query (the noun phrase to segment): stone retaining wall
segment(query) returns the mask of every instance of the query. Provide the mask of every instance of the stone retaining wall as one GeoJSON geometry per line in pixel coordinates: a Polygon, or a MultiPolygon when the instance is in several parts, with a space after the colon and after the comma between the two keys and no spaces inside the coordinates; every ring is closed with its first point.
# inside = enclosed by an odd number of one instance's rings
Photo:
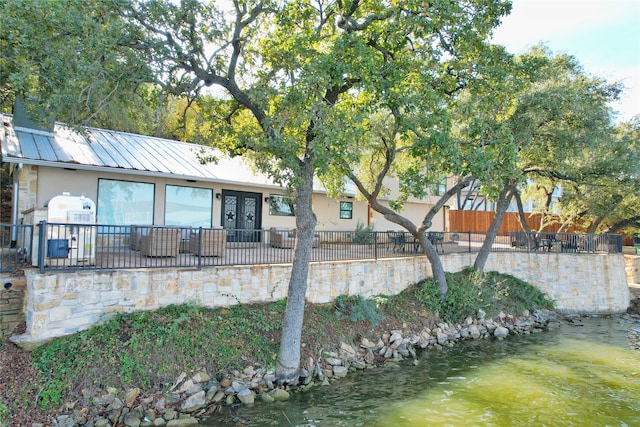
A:
{"type": "Polygon", "coordinates": [[[534,254],[508,252],[490,255],[485,271],[493,270],[508,273],[532,284],[556,301],[556,310],[565,314],[608,314],[625,312],[630,302],[630,295],[625,272],[625,263],[623,254],[593,254],[589,255],[546,252],[534,254]]]}
{"type": "MultiPolygon", "coordinates": [[[[195,303],[208,307],[279,300],[286,296],[291,265],[284,265],[221,267],[206,269],[146,269],[111,271],[89,271],[40,273],[34,269],[26,269],[27,290],[24,304],[27,328],[25,334],[13,337],[14,341],[26,347],[54,337],[70,334],[88,328],[110,313],[154,309],[171,304],[195,303]]],[[[630,300],[625,273],[624,259],[622,255],[581,255],[546,253],[525,253],[506,252],[490,254],[486,269],[509,273],[537,286],[557,302],[558,311],[566,313],[610,313],[625,312],[630,300]]],[[[431,267],[426,257],[400,258],[365,261],[311,263],[307,300],[314,303],[326,303],[343,294],[359,294],[367,297],[380,294],[397,294],[410,285],[431,276],[431,267]]],[[[445,270],[454,272],[473,264],[476,254],[451,254],[441,257],[445,270]]]]}
{"type": "Polygon", "coordinates": [[[24,321],[23,304],[24,291],[26,282],[24,277],[6,277],[7,280],[2,280],[2,285],[0,288],[0,327],[1,335],[3,336],[12,334],[20,323],[24,321]]]}
{"type": "Polygon", "coordinates": [[[626,274],[628,283],[633,284],[640,284],[640,255],[625,255],[625,262],[626,274]]]}

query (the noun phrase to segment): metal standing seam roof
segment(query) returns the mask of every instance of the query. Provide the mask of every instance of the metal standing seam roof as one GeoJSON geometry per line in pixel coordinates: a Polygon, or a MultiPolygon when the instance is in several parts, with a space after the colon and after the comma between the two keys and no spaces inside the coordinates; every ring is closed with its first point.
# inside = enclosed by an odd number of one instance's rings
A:
{"type": "Polygon", "coordinates": [[[80,132],[56,122],[53,133],[24,128],[13,128],[11,116],[2,114],[1,119],[0,137],[3,162],[39,165],[62,168],[75,168],[79,169],[152,176],[157,176],[213,182],[236,183],[254,186],[281,187],[264,174],[255,172],[247,162],[239,157],[230,158],[218,150],[200,145],[146,136],[95,128],[85,128],[80,132]],[[214,155],[219,162],[202,164],[200,160],[203,150],[206,156],[214,155]]]}
{"type": "MultiPolygon", "coordinates": [[[[53,133],[35,129],[12,127],[12,115],[0,114],[0,142],[3,162],[46,166],[169,178],[244,185],[278,189],[282,187],[266,175],[255,171],[252,166],[239,156],[230,157],[218,150],[207,146],[117,131],[86,127],[80,132],[63,124],[56,123],[53,133]],[[218,162],[208,162],[203,164],[200,160],[203,156],[217,158],[218,162]]],[[[353,183],[347,182],[344,195],[356,195],[356,189],[353,183]]],[[[326,189],[318,179],[314,179],[314,192],[325,193],[326,189]]]]}

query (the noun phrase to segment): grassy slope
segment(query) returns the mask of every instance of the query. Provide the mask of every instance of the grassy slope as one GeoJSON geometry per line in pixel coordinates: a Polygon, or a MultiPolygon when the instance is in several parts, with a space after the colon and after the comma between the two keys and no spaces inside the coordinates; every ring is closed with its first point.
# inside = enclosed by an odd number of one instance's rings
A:
{"type": "MultiPolygon", "coordinates": [[[[30,380],[25,382],[18,375],[5,389],[0,404],[0,426],[40,419],[62,410],[64,404],[112,387],[123,391],[136,385],[145,394],[160,393],[173,383],[180,373],[203,368],[220,376],[248,365],[272,368],[278,351],[281,324],[286,304],[284,300],[268,304],[240,305],[227,308],[208,309],[197,306],[171,306],[152,312],[140,312],[115,316],[101,326],[70,336],[57,339],[33,352],[29,359],[30,380]]],[[[331,350],[344,341],[358,344],[364,336],[375,341],[384,332],[398,329],[418,331],[439,321],[458,322],[482,309],[490,316],[500,312],[519,314],[525,309],[552,307],[551,303],[534,287],[510,276],[489,272],[481,281],[468,270],[448,277],[450,290],[446,304],[438,300],[436,283],[428,281],[412,286],[399,295],[390,297],[377,297],[367,300],[360,297],[339,297],[333,305],[307,305],[303,338],[303,359],[317,356],[320,350],[331,350]]]]}

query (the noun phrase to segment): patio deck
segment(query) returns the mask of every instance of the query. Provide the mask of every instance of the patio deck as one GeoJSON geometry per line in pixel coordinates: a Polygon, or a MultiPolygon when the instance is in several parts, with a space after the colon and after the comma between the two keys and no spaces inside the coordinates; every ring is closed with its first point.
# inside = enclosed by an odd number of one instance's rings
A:
{"type": "MultiPolygon", "coordinates": [[[[4,243],[0,250],[0,271],[12,271],[38,264],[42,272],[53,270],[88,270],[174,267],[179,268],[198,268],[210,266],[285,264],[293,262],[295,230],[230,230],[181,227],[146,226],[149,230],[158,231],[163,237],[141,247],[132,226],[78,225],[41,223],[31,231],[31,226],[21,225],[23,239],[18,239],[16,247],[4,243]],[[286,233],[286,242],[278,241],[276,233],[286,233]],[[198,237],[202,231],[207,238],[198,237]],[[192,235],[201,240],[194,241],[192,235]]],[[[422,254],[420,247],[409,233],[396,231],[384,232],[316,231],[311,256],[311,262],[327,262],[404,257],[411,257],[422,254]]],[[[526,242],[540,240],[539,233],[528,234],[520,232],[496,236],[491,248],[491,252],[528,252],[619,253],[621,241],[620,235],[579,235],[563,233],[545,234],[544,239],[551,244],[533,246],[520,243],[522,233],[526,242]],[[575,246],[569,247],[565,242],[575,242],[575,246]]],[[[439,254],[467,253],[480,251],[486,236],[480,233],[437,232],[438,238],[436,249],[439,254]]]]}

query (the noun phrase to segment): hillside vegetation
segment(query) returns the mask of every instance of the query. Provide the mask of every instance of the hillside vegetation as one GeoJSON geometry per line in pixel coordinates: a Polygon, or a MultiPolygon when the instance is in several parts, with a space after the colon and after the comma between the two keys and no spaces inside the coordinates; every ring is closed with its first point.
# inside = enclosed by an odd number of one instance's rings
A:
{"type": "MultiPolygon", "coordinates": [[[[47,420],[50,415],[63,412],[74,402],[85,401],[110,387],[124,392],[133,387],[139,387],[143,396],[166,392],[182,372],[188,373],[203,369],[218,376],[218,380],[248,366],[272,369],[278,351],[281,324],[286,304],[285,300],[265,304],[239,305],[226,308],[207,309],[195,304],[179,306],[171,306],[154,311],[114,315],[101,325],[73,335],[57,339],[24,356],[28,358],[14,378],[2,378],[5,384],[0,405],[0,426],[47,420]]],[[[525,310],[553,307],[553,303],[534,287],[511,276],[491,272],[479,279],[470,269],[456,274],[449,274],[450,291],[446,302],[440,301],[437,286],[433,281],[425,281],[410,287],[397,296],[380,296],[369,298],[341,296],[333,304],[319,305],[307,304],[303,337],[303,360],[335,348],[342,342],[358,343],[362,338],[374,339],[391,330],[416,331],[443,321],[451,323],[460,322],[482,310],[491,318],[501,311],[519,315],[525,310]]],[[[7,353],[11,344],[5,343],[1,353],[7,353]]]]}

